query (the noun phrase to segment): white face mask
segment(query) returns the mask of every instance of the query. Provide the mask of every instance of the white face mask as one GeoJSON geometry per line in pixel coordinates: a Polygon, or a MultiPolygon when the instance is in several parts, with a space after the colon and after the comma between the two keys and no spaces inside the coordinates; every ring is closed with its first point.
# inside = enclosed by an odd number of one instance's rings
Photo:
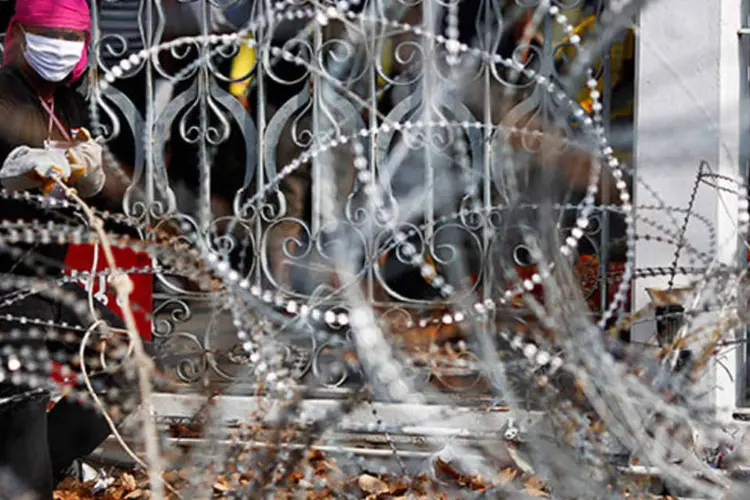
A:
{"type": "Polygon", "coordinates": [[[84,48],[84,42],[55,39],[24,32],[26,43],[24,54],[27,63],[45,80],[51,82],[59,82],[65,79],[73,70],[81,59],[84,48]]]}

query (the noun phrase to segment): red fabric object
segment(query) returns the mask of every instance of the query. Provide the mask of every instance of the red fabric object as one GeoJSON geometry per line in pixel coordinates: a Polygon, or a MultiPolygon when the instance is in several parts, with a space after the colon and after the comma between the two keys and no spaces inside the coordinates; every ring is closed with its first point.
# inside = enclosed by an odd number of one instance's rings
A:
{"type": "MultiPolygon", "coordinates": [[[[149,273],[129,274],[135,288],[130,297],[137,326],[139,333],[144,340],[152,341],[151,321],[153,293],[153,276],[149,273]]],[[[89,273],[92,269],[94,258],[94,246],[87,244],[80,245],[70,244],[65,259],[65,271],[69,276],[73,270],[89,273]]],[[[137,253],[129,249],[112,248],[117,267],[124,269],[149,267],[152,263],[147,253],[137,253]]],[[[108,292],[106,278],[97,277],[93,284],[94,298],[122,318],[122,312],[116,301],[116,295],[108,292]]],[[[64,376],[63,365],[52,361],[50,378],[62,388],[72,388],[76,386],[76,373],[69,369],[64,376]]],[[[103,250],[100,245],[96,273],[108,268],[103,250]]],[[[81,287],[88,290],[89,283],[87,279],[83,278],[77,282],[81,287]]],[[[51,401],[48,407],[48,412],[54,406],[55,402],[51,401]]]]}
{"type": "MultiPolygon", "coordinates": [[[[129,275],[133,283],[134,288],[130,298],[138,332],[145,341],[152,341],[152,323],[150,317],[153,310],[153,275],[149,272],[129,275]]],[[[94,261],[94,246],[87,244],[78,245],[70,244],[65,260],[65,273],[71,276],[71,271],[90,272],[94,261]]],[[[117,267],[121,269],[142,268],[151,266],[151,258],[145,253],[137,253],[129,249],[112,248],[117,267]]],[[[117,302],[114,291],[110,292],[105,276],[98,276],[94,279],[93,286],[94,298],[122,318],[122,312],[117,302]]],[[[103,250],[100,245],[96,273],[108,268],[103,250]]],[[[88,290],[89,283],[86,274],[78,280],[78,284],[88,290]]]]}
{"type": "Polygon", "coordinates": [[[63,387],[75,387],[76,374],[69,372],[67,376],[63,375],[63,365],[53,361],[51,363],[51,372],[50,374],[53,381],[63,387]]]}
{"type": "MultiPolygon", "coordinates": [[[[51,364],[50,378],[58,385],[60,390],[64,393],[66,389],[71,388],[69,389],[75,388],[77,379],[76,374],[69,369],[66,370],[68,374],[64,374],[63,370],[65,366],[51,360],[50,364],[51,364]]],[[[57,403],[58,399],[54,397],[47,403],[47,412],[51,411],[57,403]]]]}
{"type": "Polygon", "coordinates": [[[5,41],[3,66],[9,64],[19,56],[17,39],[13,36],[17,33],[14,29],[17,24],[38,27],[48,28],[67,29],[86,32],[85,44],[81,58],[71,75],[71,80],[76,81],[85,73],[88,62],[88,49],[91,33],[91,18],[88,0],[17,0],[14,15],[11,19],[6,30],[7,35],[5,41]]]}
{"type": "MultiPolygon", "coordinates": [[[[574,275],[578,277],[583,291],[595,289],[595,293],[587,301],[591,311],[598,311],[600,307],[601,295],[598,287],[599,279],[599,259],[593,255],[580,255],[573,269],[574,275]]],[[[613,277],[607,286],[607,303],[611,303],[622,281],[621,277],[625,269],[625,262],[610,262],[608,268],[608,274],[613,277]]],[[[517,266],[515,270],[522,281],[532,278],[533,274],[537,271],[536,266],[517,266]]],[[[530,293],[538,300],[543,303],[543,284],[537,284],[530,293]]],[[[516,297],[515,304],[520,306],[524,303],[520,297],[516,297]]],[[[625,304],[625,309],[630,310],[630,294],[625,304]]]]}

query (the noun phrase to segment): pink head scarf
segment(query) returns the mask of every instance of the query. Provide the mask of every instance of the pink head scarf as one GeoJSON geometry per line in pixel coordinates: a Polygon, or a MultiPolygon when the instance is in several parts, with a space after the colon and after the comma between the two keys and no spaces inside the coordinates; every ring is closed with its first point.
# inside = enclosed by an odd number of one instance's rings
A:
{"type": "Polygon", "coordinates": [[[79,62],[72,72],[70,77],[73,81],[78,80],[86,71],[88,60],[87,54],[91,31],[91,21],[89,5],[87,0],[17,0],[14,15],[8,26],[4,49],[3,67],[9,64],[18,56],[18,45],[14,35],[18,33],[14,29],[17,24],[38,27],[76,30],[86,32],[86,39],[84,49],[79,62]]]}

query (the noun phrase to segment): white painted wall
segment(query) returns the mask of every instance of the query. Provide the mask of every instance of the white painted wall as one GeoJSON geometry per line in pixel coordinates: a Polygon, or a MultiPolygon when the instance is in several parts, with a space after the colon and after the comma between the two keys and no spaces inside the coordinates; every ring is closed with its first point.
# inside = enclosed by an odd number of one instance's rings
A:
{"type": "MultiPolygon", "coordinates": [[[[741,174],[740,121],[740,97],[744,91],[740,83],[746,66],[741,62],[740,43],[737,33],[742,23],[742,0],[653,0],[640,14],[637,46],[636,135],[635,165],[637,173],[643,181],[654,189],[666,205],[686,208],[700,162],[705,159],[716,172],[734,177],[741,174]]],[[[694,211],[709,219],[717,228],[715,258],[726,263],[737,263],[739,244],[737,228],[738,197],[719,193],[716,189],[703,185],[699,187],[694,211]]],[[[636,247],[636,267],[671,266],[675,246],[638,240],[636,247]]],[[[687,228],[686,239],[699,250],[709,253],[712,239],[704,224],[693,218],[687,228]]],[[[633,292],[634,308],[639,309],[649,303],[646,287],[666,287],[668,278],[651,278],[636,281],[633,292]]],[[[638,182],[634,189],[634,202],[640,205],[659,204],[658,200],[638,182]]],[[[665,211],[643,211],[639,213],[671,229],[677,226],[665,211]]],[[[653,323],[639,326],[633,333],[634,339],[643,340],[653,335],[653,323]]],[[[637,220],[638,234],[664,235],[663,231],[650,227],[643,221],[637,220]]],[[[726,379],[719,399],[734,401],[734,387],[729,388],[726,379]]],[[[679,265],[691,266],[689,258],[683,253],[679,265]]],[[[686,284],[690,277],[680,276],[675,284],[686,284]]],[[[679,227],[682,223],[683,214],[675,214],[679,227]]]]}

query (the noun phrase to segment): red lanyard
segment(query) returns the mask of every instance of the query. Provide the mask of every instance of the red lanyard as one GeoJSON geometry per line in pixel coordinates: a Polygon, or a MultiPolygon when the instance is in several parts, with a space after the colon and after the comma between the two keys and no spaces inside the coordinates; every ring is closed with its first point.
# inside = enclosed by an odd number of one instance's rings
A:
{"type": "Polygon", "coordinates": [[[45,109],[49,114],[48,131],[48,139],[52,138],[51,137],[52,131],[53,122],[54,123],[62,135],[69,143],[72,142],[70,135],[63,126],[59,120],[56,116],[54,112],[54,101],[53,99],[50,107],[40,96],[40,101],[45,109]]]}

